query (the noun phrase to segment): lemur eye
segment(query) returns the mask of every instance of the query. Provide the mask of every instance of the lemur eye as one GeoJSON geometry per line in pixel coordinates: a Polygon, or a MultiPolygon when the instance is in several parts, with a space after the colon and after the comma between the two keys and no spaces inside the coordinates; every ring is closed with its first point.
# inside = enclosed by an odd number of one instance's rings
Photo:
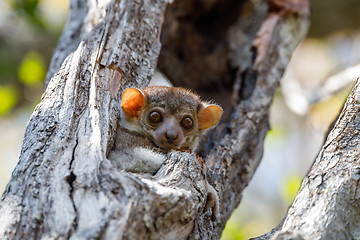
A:
{"type": "Polygon", "coordinates": [[[162,121],[162,117],[160,113],[156,111],[152,111],[148,116],[148,119],[153,123],[158,123],[162,121]]]}
{"type": "Polygon", "coordinates": [[[183,128],[188,130],[192,128],[193,126],[193,120],[189,117],[184,117],[181,121],[180,123],[183,128]]]}

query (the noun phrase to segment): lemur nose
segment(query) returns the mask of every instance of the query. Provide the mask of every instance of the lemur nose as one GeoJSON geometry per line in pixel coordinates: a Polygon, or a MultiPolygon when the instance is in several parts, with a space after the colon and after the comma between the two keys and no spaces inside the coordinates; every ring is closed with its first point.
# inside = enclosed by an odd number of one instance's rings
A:
{"type": "Polygon", "coordinates": [[[166,134],[165,133],[167,139],[171,141],[173,141],[177,139],[178,135],[175,131],[167,131],[166,134]]]}

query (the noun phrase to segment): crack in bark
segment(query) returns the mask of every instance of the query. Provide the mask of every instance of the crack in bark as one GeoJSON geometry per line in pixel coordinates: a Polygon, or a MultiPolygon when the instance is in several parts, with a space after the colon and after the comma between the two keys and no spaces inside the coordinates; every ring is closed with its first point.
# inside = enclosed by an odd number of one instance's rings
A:
{"type": "MultiPolygon", "coordinates": [[[[78,145],[78,139],[76,139],[76,141],[72,154],[72,158],[70,162],[69,167],[70,175],[67,176],[65,180],[66,180],[70,187],[69,197],[70,197],[72,205],[74,209],[75,213],[75,217],[72,224],[74,230],[77,228],[78,224],[78,211],[75,203],[73,198],[74,188],[73,184],[76,179],[76,176],[72,170],[73,163],[75,159],[75,152],[78,145]]],[[[72,235],[71,230],[70,231],[68,234],[68,238],[72,235]]]]}
{"type": "MultiPolygon", "coordinates": [[[[276,62],[280,54],[270,52],[262,71],[244,73],[244,85],[249,88],[245,95],[254,101],[240,101],[245,106],[241,115],[228,119],[235,109],[229,93],[233,92],[234,69],[246,69],[254,59],[246,54],[267,10],[265,1],[258,6],[242,1],[228,1],[227,9],[218,1],[204,4],[200,16],[198,4],[190,0],[176,1],[168,10],[168,18],[164,20],[166,1],[139,2],[140,6],[132,1],[113,1],[109,2],[74,0],[71,5],[78,3],[79,8],[73,8],[73,17],[80,14],[77,27],[82,30],[75,38],[83,41],[64,51],[61,57],[65,59],[62,70],[52,81],[46,100],[58,107],[43,113],[50,105],[40,105],[39,111],[34,114],[35,118],[39,115],[46,118],[31,120],[30,126],[34,125],[35,120],[46,122],[47,117],[60,109],[58,142],[63,144],[63,149],[48,155],[40,171],[53,163],[61,174],[60,183],[49,174],[54,172],[41,171],[39,177],[31,176],[27,179],[16,176],[13,181],[24,180],[24,194],[14,187],[14,192],[18,190],[23,202],[22,214],[15,224],[20,228],[16,235],[33,237],[34,222],[26,222],[43,217],[37,213],[44,213],[44,219],[56,220],[49,223],[37,233],[40,238],[52,234],[68,237],[98,238],[121,235],[124,239],[138,235],[150,238],[166,233],[187,238],[194,225],[186,223],[191,220],[196,226],[191,239],[219,239],[226,220],[241,198],[241,192],[256,167],[249,167],[249,161],[260,161],[260,155],[257,147],[262,148],[263,135],[262,128],[264,115],[243,115],[252,110],[249,106],[257,106],[259,111],[266,111],[270,104],[268,98],[262,99],[264,104],[258,106],[254,94],[272,95],[279,76],[286,61],[276,62]],[[206,191],[201,191],[203,179],[196,166],[190,166],[189,155],[171,154],[172,161],[176,157],[176,168],[169,166],[163,169],[164,175],[157,183],[169,188],[159,188],[159,197],[154,189],[147,188],[148,183],[139,182],[133,177],[124,188],[125,194],[118,194],[111,174],[123,184],[128,182],[110,168],[99,171],[97,164],[105,154],[95,149],[106,134],[112,131],[109,121],[114,122],[119,106],[109,98],[107,86],[111,86],[109,70],[95,71],[102,66],[120,69],[122,74],[118,89],[130,86],[145,86],[154,71],[160,48],[158,36],[163,21],[170,24],[167,29],[169,40],[163,42],[166,50],[167,44],[180,47],[184,59],[172,59],[173,53],[168,51],[170,58],[159,59],[159,66],[164,65],[177,81],[176,86],[184,85],[195,90],[206,99],[213,99],[225,107],[227,126],[207,152],[207,177],[224,201],[222,216],[215,222],[208,221],[208,213],[202,214],[206,191]],[[56,212],[52,202],[45,202],[46,209],[41,209],[43,202],[31,199],[28,184],[33,180],[37,181],[44,180],[44,199],[56,202],[56,212]],[[177,201],[162,192],[181,185],[181,194],[175,194],[177,201]],[[192,15],[198,19],[188,22],[181,11],[188,12],[193,4],[192,15]],[[54,179],[56,186],[61,186],[61,191],[48,192],[47,185],[53,186],[54,182],[45,182],[54,179]],[[66,220],[62,214],[62,196],[67,202],[66,220]],[[216,15],[214,23],[225,27],[204,26],[216,15]],[[52,157],[64,154],[60,165],[52,157]],[[180,176],[172,173],[166,178],[166,170],[181,172],[180,176]],[[234,35],[230,38],[223,37],[232,29],[234,35]],[[66,226],[66,230],[55,225],[60,218],[62,226],[66,226]],[[145,219],[140,215],[147,211],[149,218],[145,219]],[[178,45],[174,44],[177,36],[174,32],[179,33],[178,45]],[[90,110],[90,115],[83,116],[84,110],[90,110]],[[231,59],[226,58],[227,54],[235,53],[231,59]],[[81,188],[83,184],[88,187],[84,193],[81,188]],[[233,44],[229,53],[227,43],[233,44]],[[75,52],[71,57],[65,58],[70,52],[75,52]],[[208,36],[213,30],[216,35],[208,36]],[[93,116],[92,107],[97,109],[93,116]],[[95,208],[89,209],[84,203],[95,208]],[[130,208],[124,210],[124,204],[130,208]],[[87,122],[89,116],[94,118],[87,122]],[[104,173],[111,176],[105,178],[104,173]],[[230,166],[231,157],[234,161],[230,166]]],[[[24,173],[29,166],[36,169],[36,165],[43,157],[44,152],[37,151],[36,147],[50,141],[46,139],[27,146],[33,155],[22,154],[25,167],[16,173],[24,173]]],[[[25,134],[37,139],[45,135],[35,128],[25,134]]],[[[287,52],[294,50],[280,42],[280,48],[287,52]]],[[[50,147],[57,148],[55,140],[50,147]]],[[[117,90],[111,93],[117,97],[117,90]]],[[[64,30],[64,37],[68,31],[64,30]]]]}

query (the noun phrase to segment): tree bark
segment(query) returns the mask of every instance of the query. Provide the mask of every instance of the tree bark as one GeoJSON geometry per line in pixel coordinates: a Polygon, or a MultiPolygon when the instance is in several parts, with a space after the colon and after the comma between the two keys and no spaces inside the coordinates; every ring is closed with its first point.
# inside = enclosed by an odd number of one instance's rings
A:
{"type": "Polygon", "coordinates": [[[251,179],[262,157],[263,140],[268,128],[268,116],[272,98],[293,50],[305,34],[309,20],[309,10],[308,1],[295,2],[291,1],[202,1],[178,0],[168,6],[168,0],[130,0],[96,1],[72,0],[71,5],[71,15],[55,52],[47,77],[47,87],[27,126],[19,162],[1,199],[0,208],[0,239],[148,239],[219,239],[226,222],[240,201],[242,192],[251,179]],[[106,157],[109,150],[113,147],[120,106],[119,101],[122,91],[128,87],[140,87],[148,85],[158,62],[158,67],[177,86],[186,86],[198,91],[204,98],[213,99],[222,104],[226,113],[222,122],[204,144],[200,154],[204,157],[207,170],[205,175],[195,153],[170,152],[164,164],[155,176],[147,177],[120,171],[114,168],[106,157]],[[204,212],[207,198],[206,181],[212,184],[220,197],[220,218],[211,221],[211,212],[204,212]],[[160,32],[163,46],[160,53],[160,32]]]}
{"type": "Polygon", "coordinates": [[[358,79],[356,84],[349,96],[337,121],[309,172],[305,178],[297,195],[284,220],[275,230],[256,239],[360,239],[360,163],[359,159],[360,153],[360,80],[358,79]]]}

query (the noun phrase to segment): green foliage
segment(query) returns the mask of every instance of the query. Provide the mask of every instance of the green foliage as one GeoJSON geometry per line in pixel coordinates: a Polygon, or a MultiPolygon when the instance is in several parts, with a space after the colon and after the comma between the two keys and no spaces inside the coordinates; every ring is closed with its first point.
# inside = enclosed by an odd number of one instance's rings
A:
{"type": "Polygon", "coordinates": [[[266,144],[271,147],[281,144],[288,138],[288,134],[289,130],[283,125],[279,124],[272,124],[271,128],[268,132],[265,138],[265,144],[266,144]]]}
{"type": "Polygon", "coordinates": [[[0,10],[2,21],[0,25],[0,84],[1,90],[0,117],[4,116],[15,107],[32,107],[39,97],[44,87],[44,81],[52,53],[66,18],[66,13],[69,8],[69,4],[68,0],[54,0],[50,1],[30,0],[6,0],[1,5],[6,6],[0,10]]]}
{"type": "Polygon", "coordinates": [[[17,103],[18,99],[18,93],[15,87],[8,85],[9,86],[4,86],[0,85],[0,116],[2,116],[9,112],[15,105],[17,103]]]}
{"type": "Polygon", "coordinates": [[[11,2],[14,10],[23,10],[29,15],[33,16],[35,15],[38,3],[38,0],[14,0],[11,2]]]}
{"type": "Polygon", "coordinates": [[[293,201],[300,187],[302,179],[298,174],[290,174],[285,180],[282,186],[282,187],[281,191],[283,199],[289,204],[293,201]]]}
{"type": "Polygon", "coordinates": [[[38,53],[33,51],[28,53],[24,56],[24,57],[19,67],[18,72],[18,76],[21,82],[25,84],[26,86],[31,87],[38,87],[42,85],[45,77],[46,72],[44,60],[42,56],[38,53]]]}
{"type": "Polygon", "coordinates": [[[39,1],[37,0],[12,0],[10,3],[14,11],[15,11],[20,14],[27,16],[30,21],[35,25],[42,28],[43,26],[43,22],[38,12],[38,5],[39,1]]]}
{"type": "Polygon", "coordinates": [[[235,219],[232,220],[227,222],[221,238],[223,240],[240,240],[245,239],[245,235],[241,226],[243,225],[238,221],[235,219]]]}
{"type": "Polygon", "coordinates": [[[11,49],[3,40],[2,42],[0,37],[0,84],[8,84],[14,81],[16,77],[17,65],[17,60],[15,55],[11,53],[11,49]]]}

